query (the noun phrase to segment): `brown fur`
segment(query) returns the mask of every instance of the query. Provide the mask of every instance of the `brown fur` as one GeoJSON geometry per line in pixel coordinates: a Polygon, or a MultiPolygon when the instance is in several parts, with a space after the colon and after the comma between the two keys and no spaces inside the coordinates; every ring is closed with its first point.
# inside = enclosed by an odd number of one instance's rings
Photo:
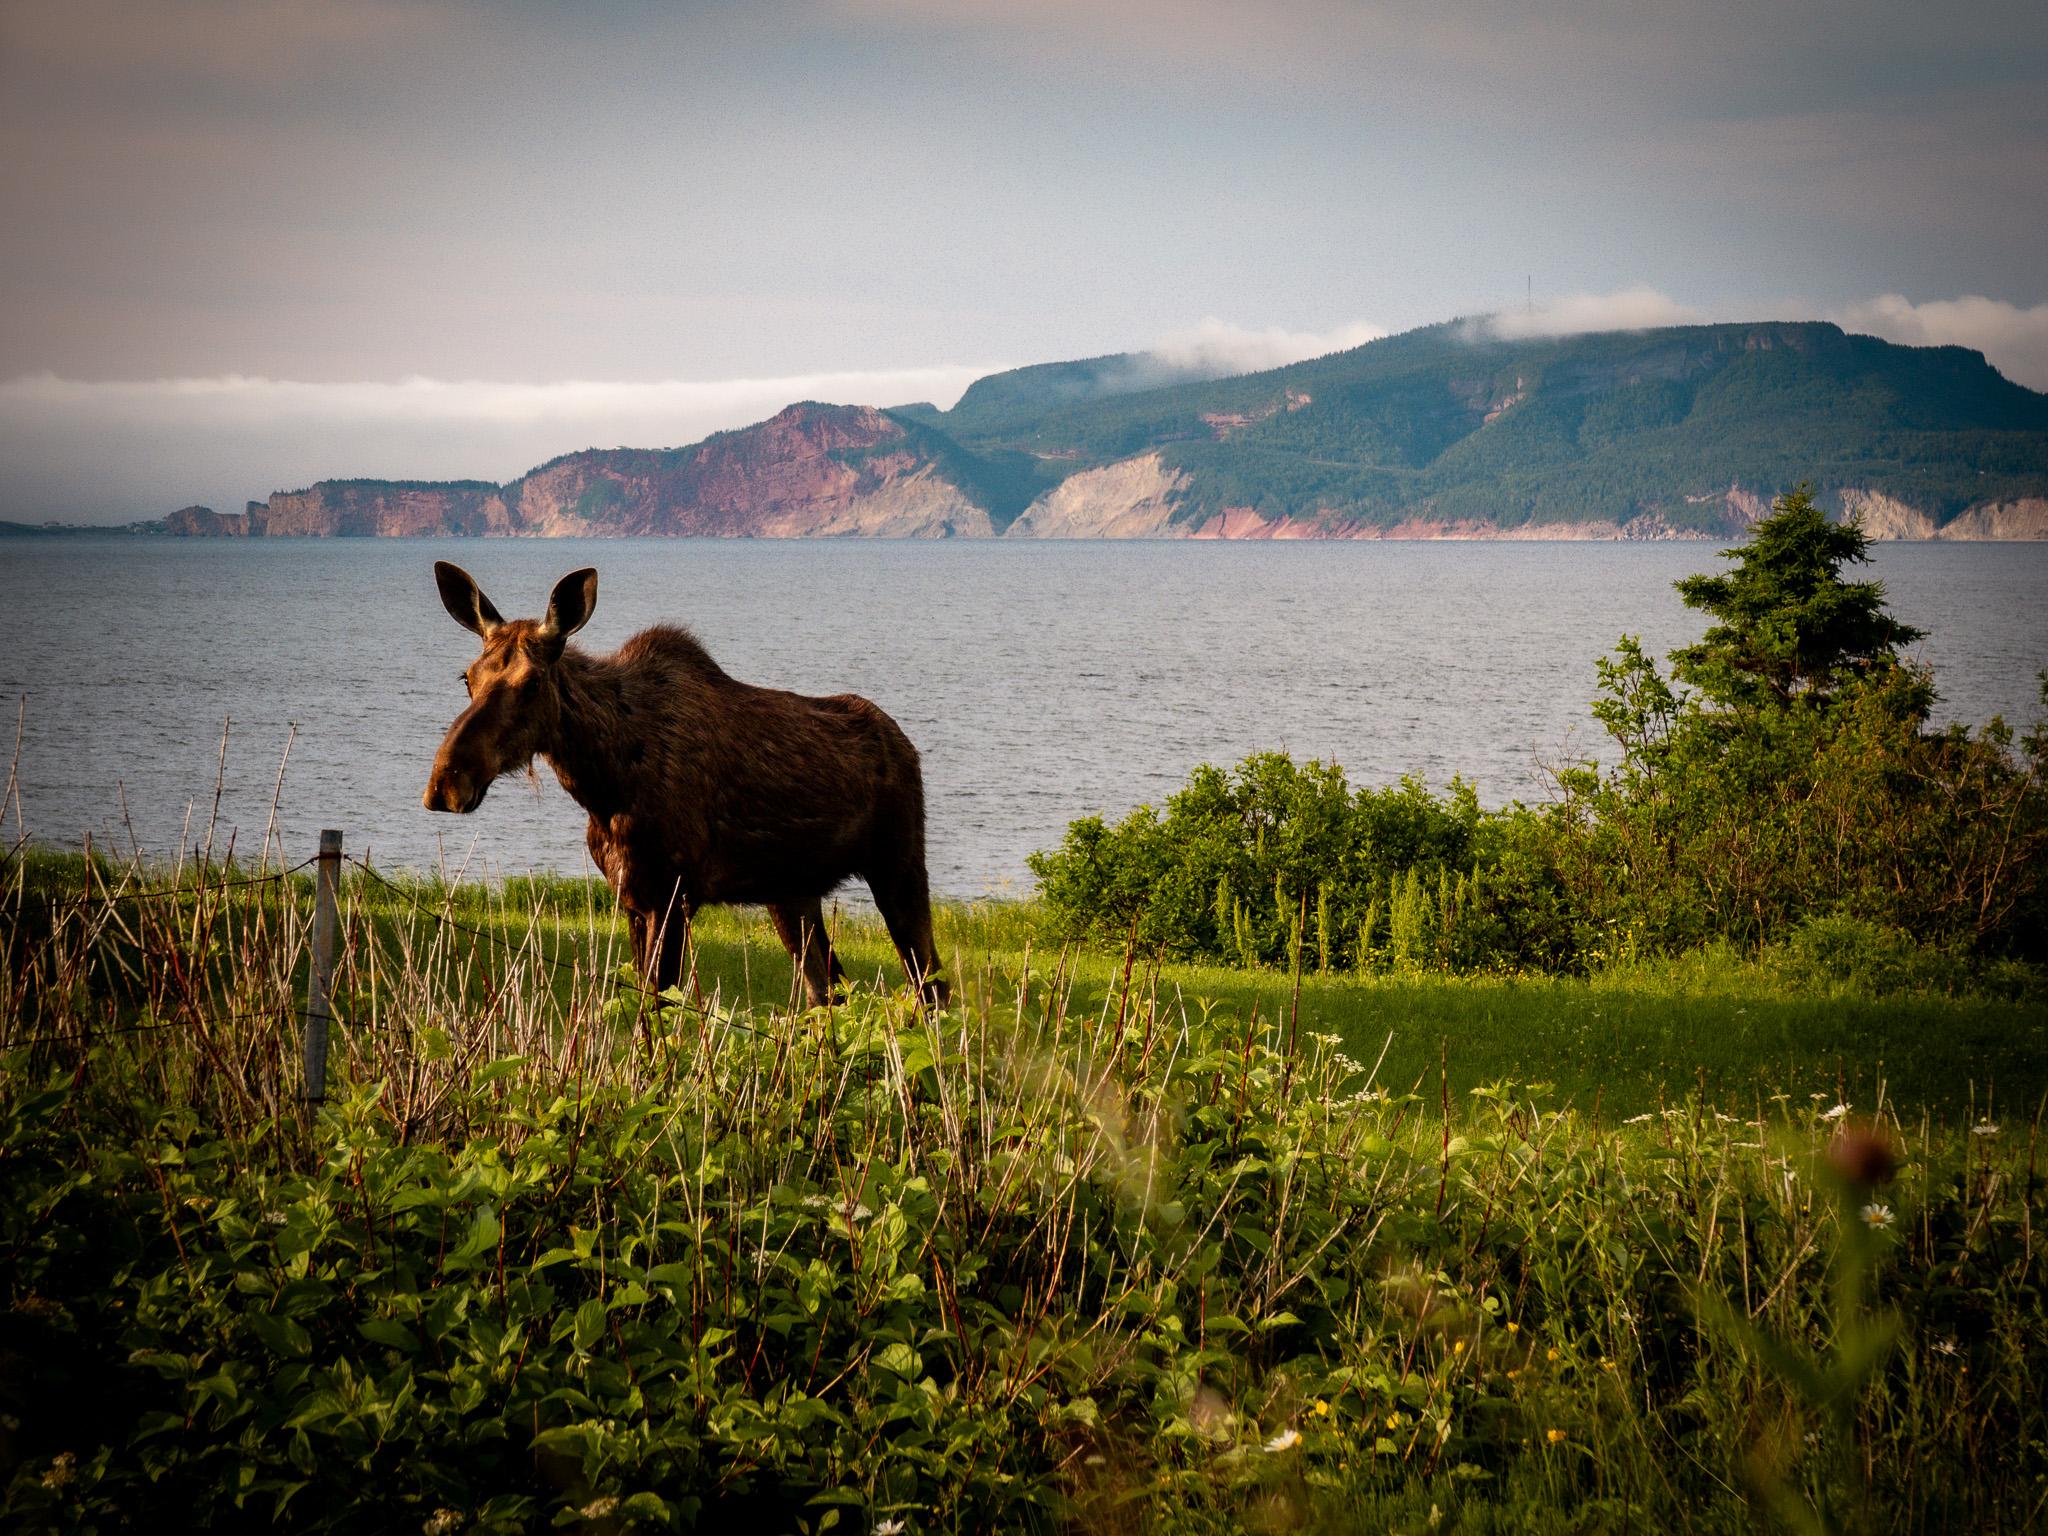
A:
{"type": "Polygon", "coordinates": [[[683,629],[661,625],[637,633],[610,656],[592,656],[565,643],[595,603],[595,571],[564,578],[543,621],[504,621],[460,568],[437,563],[444,601],[457,620],[484,637],[484,651],[464,674],[472,699],[440,747],[424,799],[430,809],[473,811],[492,780],[543,757],[589,816],[587,846],[626,911],[639,966],[658,989],[680,980],[690,912],[717,903],[764,904],[801,971],[812,1003],[825,1003],[843,972],[823,930],[822,898],[851,877],[865,879],[912,981],[934,1002],[946,1000],[933,945],[924,848],[924,806],[918,753],[898,725],[872,702],[856,696],[809,697],[735,681],[683,629]]]}

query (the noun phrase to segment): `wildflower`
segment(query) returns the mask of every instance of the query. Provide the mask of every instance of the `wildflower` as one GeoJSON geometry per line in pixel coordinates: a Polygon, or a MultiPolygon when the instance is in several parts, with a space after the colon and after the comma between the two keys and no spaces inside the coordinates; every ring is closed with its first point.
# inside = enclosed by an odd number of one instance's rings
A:
{"type": "Polygon", "coordinates": [[[1555,1362],[1560,1358],[1559,1352],[1554,1346],[1546,1350],[1546,1359],[1550,1362],[1555,1362]]]}
{"type": "Polygon", "coordinates": [[[1511,1381],[1517,1379],[1520,1374],[1520,1369],[1511,1368],[1506,1373],[1507,1379],[1511,1381]]]}
{"type": "Polygon", "coordinates": [[[444,1507],[438,1509],[422,1523],[423,1536],[451,1536],[463,1525],[463,1515],[455,1509],[444,1507]]]}
{"type": "Polygon", "coordinates": [[[1612,1371],[1616,1369],[1616,1362],[1612,1359],[1603,1359],[1600,1363],[1602,1369],[1612,1371]]]}
{"type": "Polygon", "coordinates": [[[1331,1406],[1325,1399],[1317,1399],[1313,1406],[1313,1411],[1317,1416],[1326,1418],[1331,1415],[1331,1406]]]}
{"type": "Polygon", "coordinates": [[[1986,1121],[1972,1127],[1970,1132],[1973,1136],[1989,1138],[1997,1136],[2000,1132],[2000,1127],[1997,1123],[1986,1121]]]}
{"type": "Polygon", "coordinates": [[[76,1455],[69,1450],[57,1455],[53,1460],[49,1470],[42,1475],[41,1483],[44,1488],[54,1491],[63,1488],[73,1481],[76,1470],[76,1455]]]}
{"type": "Polygon", "coordinates": [[[1862,1220],[1873,1229],[1881,1229],[1890,1227],[1894,1219],[1890,1207],[1882,1204],[1872,1203],[1862,1207],[1861,1214],[1862,1220]]]}
{"type": "Polygon", "coordinates": [[[1941,1338],[1935,1340],[1932,1346],[1936,1352],[1951,1357],[1957,1353],[1957,1344],[1952,1338],[1941,1338]]]}
{"type": "Polygon", "coordinates": [[[905,1528],[905,1521],[900,1518],[891,1518],[878,1521],[873,1528],[874,1536],[898,1536],[905,1528]]]}
{"type": "Polygon", "coordinates": [[[1398,1411],[1389,1414],[1385,1422],[1385,1427],[1390,1430],[1398,1429],[1403,1421],[1403,1417],[1398,1411]]]}
{"type": "Polygon", "coordinates": [[[1453,1349],[1453,1354],[1461,1354],[1465,1351],[1466,1343],[1462,1338],[1454,1342],[1453,1349]]]}
{"type": "Polygon", "coordinates": [[[1845,1103],[1837,1103],[1822,1114],[1821,1119],[1831,1122],[1840,1120],[1849,1114],[1851,1106],[1845,1103]]]}
{"type": "Polygon", "coordinates": [[[1558,1444],[1564,1442],[1568,1437],[1565,1431],[1555,1428],[1546,1430],[1546,1439],[1551,1444],[1558,1444]]]}
{"type": "Polygon", "coordinates": [[[1287,1428],[1265,1443],[1264,1449],[1271,1454],[1290,1450],[1300,1442],[1301,1436],[1295,1429],[1287,1428]]]}
{"type": "Polygon", "coordinates": [[[1653,1118],[1653,1112],[1645,1112],[1627,1119],[1622,1123],[1629,1125],[1645,1123],[1653,1118]]]}
{"type": "Polygon", "coordinates": [[[620,1501],[616,1495],[604,1495],[592,1500],[579,1511],[582,1518],[589,1520],[596,1520],[610,1516],[616,1509],[620,1501]]]}
{"type": "Polygon", "coordinates": [[[1518,1322],[1510,1320],[1506,1324],[1506,1330],[1511,1335],[1518,1334],[1520,1326],[1518,1322]]]}

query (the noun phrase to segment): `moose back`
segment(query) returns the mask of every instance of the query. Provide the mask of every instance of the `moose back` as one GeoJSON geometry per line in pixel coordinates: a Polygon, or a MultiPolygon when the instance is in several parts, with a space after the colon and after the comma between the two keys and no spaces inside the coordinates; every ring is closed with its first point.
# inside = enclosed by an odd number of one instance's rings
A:
{"type": "Polygon", "coordinates": [[[449,727],[422,798],[429,810],[474,812],[493,780],[543,757],[589,817],[587,845],[627,915],[637,964],[658,990],[680,980],[691,911],[718,902],[764,905],[803,976],[810,1002],[824,1004],[843,972],[823,927],[822,898],[852,876],[865,879],[913,985],[936,1004],[948,997],[934,951],[924,844],[924,807],[919,755],[896,721],[857,695],[807,697],[730,678],[685,629],[663,625],[639,631],[609,656],[593,656],[567,643],[592,615],[598,583],[595,569],[575,571],[556,585],[543,619],[506,621],[465,570],[437,561],[435,575],[447,612],[484,642],[463,676],[471,702],[449,727]]]}

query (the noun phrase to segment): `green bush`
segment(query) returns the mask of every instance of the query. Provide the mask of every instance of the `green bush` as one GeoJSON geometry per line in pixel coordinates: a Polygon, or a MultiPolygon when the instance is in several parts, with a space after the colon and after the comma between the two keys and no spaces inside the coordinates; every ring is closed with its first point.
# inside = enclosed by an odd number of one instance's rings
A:
{"type": "Polygon", "coordinates": [[[1569,939],[1561,924],[1537,818],[1525,811],[1484,812],[1471,785],[1458,781],[1440,798],[1412,777],[1384,790],[1350,787],[1337,766],[1267,752],[1249,757],[1230,774],[1205,765],[1168,802],[1164,814],[1142,806],[1113,827],[1093,816],[1073,823],[1060,847],[1030,859],[1052,920],[1068,934],[1237,965],[1300,965],[1304,970],[1509,969],[1570,964],[1569,939]]]}
{"type": "Polygon", "coordinates": [[[1803,491],[1787,496],[1733,557],[1733,572],[1678,583],[1685,600],[1716,620],[1701,643],[1678,652],[1670,680],[1631,636],[1598,665],[1601,694],[1593,711],[1620,751],[1618,766],[1583,763],[1559,771],[1554,804],[1486,811],[1462,781],[1437,798],[1413,778],[1385,790],[1351,789],[1338,766],[1255,754],[1230,774],[1205,766],[1159,811],[1143,806],[1113,827],[1094,817],[1073,824],[1062,846],[1031,859],[1050,913],[1067,934],[1233,964],[1357,970],[1576,971],[1728,940],[1750,952],[1786,942],[1792,970],[1828,987],[1863,978],[1878,989],[1947,987],[1999,960],[2028,966],[2048,959],[2048,725],[2019,738],[1999,719],[1977,732],[1929,729],[1933,679],[1897,656],[1919,634],[1886,615],[1881,584],[1844,581],[1842,567],[1867,557],[1861,530],[1830,523],[1803,491]],[[1837,919],[1893,934],[1891,958],[1828,959],[1814,922],[1837,919]]]}

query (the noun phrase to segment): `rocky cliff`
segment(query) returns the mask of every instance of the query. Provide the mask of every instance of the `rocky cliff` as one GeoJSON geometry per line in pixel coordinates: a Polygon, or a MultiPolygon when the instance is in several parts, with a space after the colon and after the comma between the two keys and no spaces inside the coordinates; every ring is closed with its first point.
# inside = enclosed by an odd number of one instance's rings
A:
{"type": "Polygon", "coordinates": [[[162,518],[158,531],[178,537],[245,537],[264,531],[260,525],[253,525],[249,514],[220,514],[207,507],[195,505],[178,509],[162,518]]]}
{"type": "Polygon", "coordinates": [[[995,532],[988,510],[950,477],[923,429],[871,408],[805,403],[791,406],[767,422],[677,450],[592,450],[555,459],[510,484],[332,481],[273,495],[237,520],[206,513],[217,527],[193,518],[171,532],[323,537],[443,535],[784,537],[856,535],[896,537],[989,536],[995,532]]]}

